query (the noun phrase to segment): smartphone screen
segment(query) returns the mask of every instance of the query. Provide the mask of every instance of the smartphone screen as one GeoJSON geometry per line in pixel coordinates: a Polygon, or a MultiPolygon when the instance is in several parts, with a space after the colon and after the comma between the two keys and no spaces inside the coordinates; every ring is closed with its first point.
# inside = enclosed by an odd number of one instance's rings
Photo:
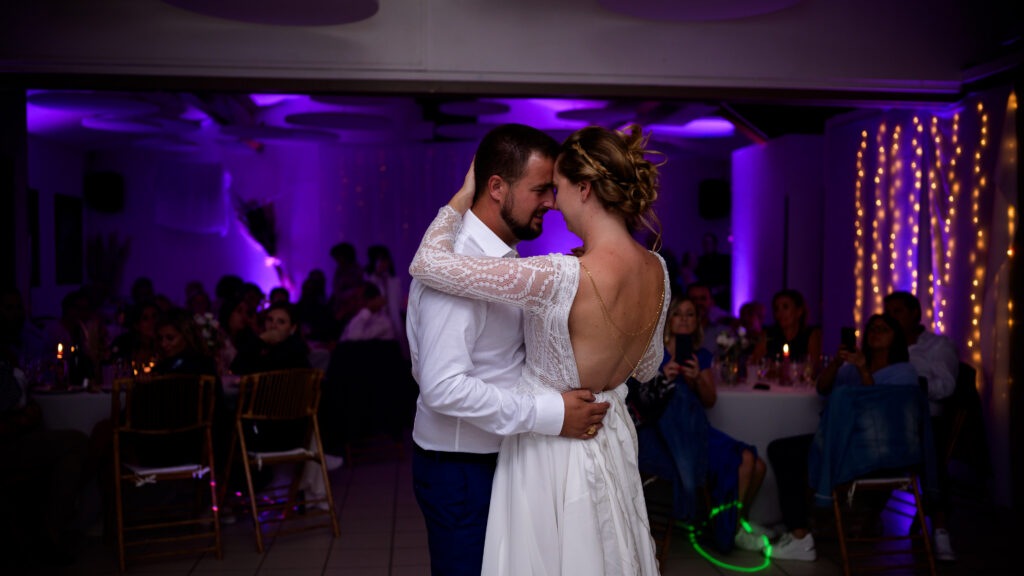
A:
{"type": "Polygon", "coordinates": [[[848,350],[852,350],[856,349],[856,338],[855,329],[852,327],[841,327],[841,345],[845,347],[848,350]]]}
{"type": "Polygon", "coordinates": [[[675,358],[677,363],[682,364],[691,359],[694,352],[693,345],[692,335],[676,335],[676,341],[675,358]]]}

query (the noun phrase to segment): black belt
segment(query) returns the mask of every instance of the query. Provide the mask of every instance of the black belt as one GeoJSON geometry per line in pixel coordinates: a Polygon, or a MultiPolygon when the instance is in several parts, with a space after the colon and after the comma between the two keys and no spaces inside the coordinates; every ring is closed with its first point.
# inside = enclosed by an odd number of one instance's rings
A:
{"type": "Polygon", "coordinates": [[[456,452],[436,451],[424,449],[414,442],[414,451],[418,454],[424,457],[435,461],[442,462],[474,463],[477,464],[496,464],[498,453],[474,453],[456,452]]]}

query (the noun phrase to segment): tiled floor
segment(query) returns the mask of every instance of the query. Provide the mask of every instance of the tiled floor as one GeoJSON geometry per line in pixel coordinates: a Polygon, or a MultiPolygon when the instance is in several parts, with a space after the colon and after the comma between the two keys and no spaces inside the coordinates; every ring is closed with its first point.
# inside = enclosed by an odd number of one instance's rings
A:
{"type": "MultiPolygon", "coordinates": [[[[128,574],[195,575],[215,574],[311,576],[325,574],[361,576],[429,576],[429,559],[424,523],[412,491],[410,453],[407,448],[402,459],[392,456],[346,466],[332,474],[332,484],[339,514],[340,537],[332,538],[329,530],[266,537],[267,552],[259,556],[248,520],[223,527],[223,560],[218,560],[210,553],[201,556],[130,562],[128,574]]],[[[956,564],[938,566],[939,575],[1010,574],[1011,520],[1006,512],[978,503],[958,498],[953,534],[954,544],[960,557],[956,564]]],[[[116,548],[96,538],[85,543],[76,563],[63,569],[25,566],[4,574],[55,574],[96,575],[117,573],[116,548]]],[[[839,548],[831,532],[818,537],[819,559],[814,563],[774,561],[758,574],[775,576],[842,575],[839,548]]],[[[663,574],[692,576],[741,574],[735,570],[714,566],[693,549],[680,529],[675,534],[663,574]]],[[[762,561],[758,554],[735,552],[721,560],[743,567],[758,566],[762,561]]]]}

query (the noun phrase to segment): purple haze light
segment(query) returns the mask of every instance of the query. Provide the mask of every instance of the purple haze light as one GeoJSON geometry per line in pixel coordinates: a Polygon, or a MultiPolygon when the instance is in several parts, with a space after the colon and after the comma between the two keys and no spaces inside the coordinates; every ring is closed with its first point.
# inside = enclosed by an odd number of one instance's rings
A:
{"type": "Polygon", "coordinates": [[[250,94],[251,99],[258,107],[267,107],[275,105],[281,102],[301,98],[301,95],[287,94],[250,94]]]}
{"type": "Polygon", "coordinates": [[[691,138],[714,138],[731,136],[735,131],[735,126],[728,120],[718,117],[706,117],[694,119],[683,126],[667,124],[652,124],[647,127],[656,136],[669,136],[691,138]]]}
{"type": "Polygon", "coordinates": [[[557,116],[559,112],[582,108],[600,108],[607,105],[607,101],[571,99],[529,98],[485,99],[509,106],[509,111],[502,114],[486,115],[487,123],[499,124],[504,123],[519,123],[531,126],[541,130],[574,130],[587,126],[587,122],[576,120],[567,120],[557,116]]]}

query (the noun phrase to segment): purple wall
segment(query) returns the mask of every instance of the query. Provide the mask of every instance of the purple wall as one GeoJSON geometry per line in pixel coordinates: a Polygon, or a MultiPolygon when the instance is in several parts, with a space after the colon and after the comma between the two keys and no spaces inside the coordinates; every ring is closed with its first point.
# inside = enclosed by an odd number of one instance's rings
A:
{"type": "Polygon", "coordinates": [[[733,155],[732,171],[733,187],[733,312],[737,314],[740,306],[747,301],[759,301],[766,306],[766,323],[772,323],[770,307],[773,294],[785,287],[796,289],[803,294],[807,303],[809,324],[819,324],[822,320],[822,300],[821,279],[823,253],[822,246],[823,234],[824,138],[819,136],[792,135],[773,140],[762,146],[756,145],[737,150],[733,155]],[[788,266],[784,275],[785,200],[789,197],[788,266]]]}

